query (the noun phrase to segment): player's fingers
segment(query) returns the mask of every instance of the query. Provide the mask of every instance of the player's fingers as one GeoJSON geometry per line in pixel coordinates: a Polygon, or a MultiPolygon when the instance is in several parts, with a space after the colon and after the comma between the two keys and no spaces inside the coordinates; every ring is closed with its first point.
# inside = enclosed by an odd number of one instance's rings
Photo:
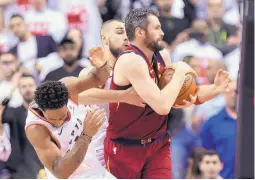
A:
{"type": "Polygon", "coordinates": [[[106,119],[106,114],[103,118],[102,116],[100,120],[99,118],[99,121],[96,122],[95,125],[96,128],[100,128],[103,123],[104,123],[106,119]]]}
{"type": "Polygon", "coordinates": [[[189,98],[190,96],[190,103],[193,104],[196,100],[197,97],[195,96],[190,95],[189,98]]]}
{"type": "Polygon", "coordinates": [[[104,109],[100,109],[98,110],[92,115],[92,119],[96,119],[104,114],[105,114],[105,110],[104,109]]]}
{"type": "Polygon", "coordinates": [[[190,105],[191,103],[191,102],[184,99],[183,101],[185,104],[186,105],[190,105]]]}

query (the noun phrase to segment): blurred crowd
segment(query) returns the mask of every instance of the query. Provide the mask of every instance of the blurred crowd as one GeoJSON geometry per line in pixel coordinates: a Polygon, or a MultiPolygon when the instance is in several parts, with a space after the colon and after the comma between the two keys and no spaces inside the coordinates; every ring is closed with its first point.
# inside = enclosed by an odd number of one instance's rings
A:
{"type": "Polygon", "coordinates": [[[218,96],[212,100],[201,105],[183,109],[172,109],[168,116],[170,123],[168,129],[172,136],[171,145],[173,176],[177,178],[201,179],[214,178],[234,178],[235,143],[237,114],[236,109],[236,83],[240,59],[240,50],[242,27],[239,11],[239,0],[67,0],[63,1],[57,0],[0,0],[0,102],[4,101],[6,97],[11,97],[8,105],[0,108],[0,119],[3,123],[3,134],[8,137],[9,142],[0,141],[0,148],[4,142],[8,148],[0,150],[0,178],[44,178],[43,168],[33,148],[26,138],[24,129],[28,106],[33,99],[35,89],[42,82],[48,80],[58,80],[67,76],[78,76],[82,68],[91,66],[87,56],[88,49],[100,45],[100,30],[102,23],[110,19],[119,19],[124,20],[131,8],[150,7],[159,11],[162,28],[165,34],[164,38],[165,46],[169,51],[173,63],[180,61],[185,61],[198,73],[197,83],[201,85],[214,83],[214,78],[219,69],[224,69],[228,71],[234,81],[232,91],[218,96]]]}

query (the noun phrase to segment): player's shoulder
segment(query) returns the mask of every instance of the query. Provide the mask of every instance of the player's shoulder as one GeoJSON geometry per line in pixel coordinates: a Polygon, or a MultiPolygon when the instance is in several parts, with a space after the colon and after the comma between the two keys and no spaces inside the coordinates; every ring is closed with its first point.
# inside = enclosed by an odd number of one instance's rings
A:
{"type": "Polygon", "coordinates": [[[27,127],[25,131],[27,136],[29,140],[32,145],[40,148],[42,145],[42,143],[40,143],[46,139],[50,139],[50,134],[48,130],[45,126],[38,124],[31,124],[31,125],[27,127]]]}
{"type": "Polygon", "coordinates": [[[147,66],[145,59],[140,55],[135,53],[136,52],[132,52],[124,54],[123,54],[119,57],[117,63],[115,64],[119,64],[124,65],[127,67],[133,67],[142,66],[146,65],[147,66]]]}

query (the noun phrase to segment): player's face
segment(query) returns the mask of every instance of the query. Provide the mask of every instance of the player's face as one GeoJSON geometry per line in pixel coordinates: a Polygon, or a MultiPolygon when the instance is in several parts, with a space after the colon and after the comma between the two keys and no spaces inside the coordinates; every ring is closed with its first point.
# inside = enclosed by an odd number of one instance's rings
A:
{"type": "Polygon", "coordinates": [[[14,35],[18,37],[19,38],[25,37],[23,36],[26,34],[27,28],[25,24],[24,20],[19,17],[17,17],[13,18],[10,22],[10,29],[14,35]]]}
{"type": "Polygon", "coordinates": [[[20,79],[19,84],[19,90],[25,102],[30,103],[34,98],[34,93],[36,89],[36,84],[34,79],[30,77],[24,77],[20,79]]]}
{"type": "Polygon", "coordinates": [[[75,46],[75,44],[67,44],[69,43],[65,44],[61,47],[60,46],[59,53],[60,57],[61,57],[66,65],[71,66],[75,63],[78,56],[79,51],[78,50],[75,46]]]}
{"type": "Polygon", "coordinates": [[[59,127],[63,125],[63,124],[66,120],[68,116],[68,108],[65,106],[62,107],[58,109],[51,110],[47,110],[43,111],[43,114],[47,121],[55,127],[59,127]]]}
{"type": "Polygon", "coordinates": [[[114,22],[111,27],[111,33],[109,33],[109,38],[108,36],[109,44],[109,49],[112,54],[116,57],[129,45],[129,42],[126,33],[124,23],[120,22],[114,22]]]}
{"type": "Polygon", "coordinates": [[[0,58],[0,65],[2,70],[3,68],[3,72],[4,78],[9,79],[13,76],[13,74],[17,71],[18,65],[16,58],[11,54],[3,54],[0,58]]]}
{"type": "Polygon", "coordinates": [[[219,174],[222,169],[222,164],[218,156],[219,155],[205,155],[199,165],[199,168],[201,172],[203,178],[208,179],[216,179],[219,175],[219,174]]]}
{"type": "Polygon", "coordinates": [[[158,18],[157,17],[153,15],[149,15],[148,18],[148,24],[145,39],[144,37],[144,42],[147,47],[148,48],[155,52],[155,51],[159,51],[164,49],[163,39],[164,33],[161,28],[161,25],[158,18]]]}

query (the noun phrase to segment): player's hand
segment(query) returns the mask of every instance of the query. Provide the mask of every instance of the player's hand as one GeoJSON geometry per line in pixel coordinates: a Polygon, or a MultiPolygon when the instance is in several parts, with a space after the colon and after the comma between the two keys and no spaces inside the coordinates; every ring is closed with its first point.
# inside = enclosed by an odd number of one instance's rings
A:
{"type": "Polygon", "coordinates": [[[104,51],[102,47],[98,46],[98,47],[93,48],[88,51],[88,53],[91,63],[94,67],[99,68],[103,67],[106,63],[106,61],[104,57],[104,51]]]}
{"type": "Polygon", "coordinates": [[[175,63],[170,65],[172,66],[169,68],[175,69],[173,70],[181,72],[185,74],[191,73],[194,77],[198,77],[197,73],[186,63],[181,61],[182,62],[175,63]]]}
{"type": "Polygon", "coordinates": [[[227,71],[223,71],[221,68],[217,73],[214,80],[215,89],[218,93],[229,92],[230,90],[230,84],[232,81],[230,77],[228,72],[227,71]]]}
{"type": "Polygon", "coordinates": [[[86,117],[84,124],[84,125],[83,133],[87,135],[88,136],[93,137],[97,132],[106,119],[106,113],[104,109],[94,108],[96,109],[90,110],[88,111],[86,117]]]}
{"type": "Polygon", "coordinates": [[[196,101],[198,92],[199,91],[199,87],[197,87],[196,92],[194,96],[190,95],[190,101],[188,101],[184,99],[183,101],[184,105],[174,105],[173,107],[178,109],[182,108],[186,108],[192,106],[193,106],[196,101]]]}
{"type": "Polygon", "coordinates": [[[146,104],[140,97],[137,93],[133,87],[131,87],[125,91],[124,96],[125,102],[129,104],[134,105],[141,107],[145,107],[146,104]]]}

